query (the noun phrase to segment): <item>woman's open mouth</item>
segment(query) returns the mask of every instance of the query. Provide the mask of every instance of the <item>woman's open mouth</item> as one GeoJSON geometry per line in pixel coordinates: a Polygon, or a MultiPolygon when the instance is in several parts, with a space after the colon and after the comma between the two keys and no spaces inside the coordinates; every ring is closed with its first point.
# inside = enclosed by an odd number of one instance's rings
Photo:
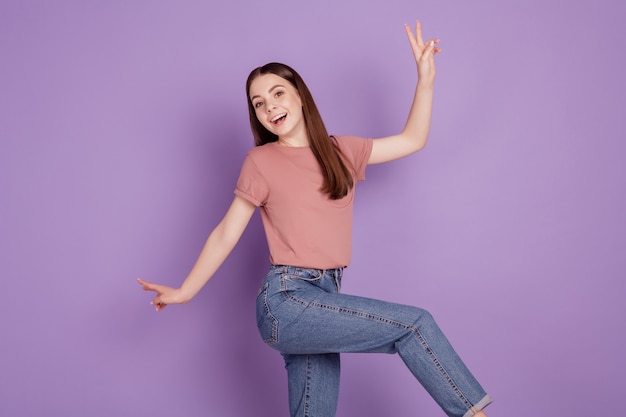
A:
{"type": "Polygon", "coordinates": [[[285,119],[287,115],[287,113],[283,113],[279,114],[270,120],[272,124],[278,125],[282,124],[282,123],[285,119]]]}

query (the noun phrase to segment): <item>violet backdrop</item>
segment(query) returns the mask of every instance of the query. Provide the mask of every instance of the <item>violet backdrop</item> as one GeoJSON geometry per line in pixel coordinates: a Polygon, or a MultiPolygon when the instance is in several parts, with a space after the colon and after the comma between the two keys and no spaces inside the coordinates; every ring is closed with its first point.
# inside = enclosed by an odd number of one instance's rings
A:
{"type": "MultiPolygon", "coordinates": [[[[139,277],[176,286],[184,279],[208,234],[227,209],[243,157],[252,144],[247,119],[244,83],[250,69],[273,60],[293,65],[308,83],[331,133],[377,137],[395,133],[403,127],[416,81],[415,65],[401,25],[421,18],[426,37],[440,37],[443,53],[437,56],[436,100],[429,144],[421,153],[394,163],[371,167],[357,191],[353,260],[344,277],[344,291],[428,308],[494,400],[489,416],[519,417],[531,410],[545,416],[619,415],[624,392],[626,229],[624,110],[624,3],[617,0],[503,2],[492,0],[433,2],[398,0],[363,2],[342,0],[296,1],[1,1],[0,6],[0,198],[0,415],[10,417],[66,416],[163,416],[274,417],[287,415],[286,377],[280,355],[262,344],[255,327],[254,298],[269,261],[258,212],[234,252],[196,299],[184,306],[172,306],[157,315],[134,280],[139,277]]],[[[394,355],[344,354],[338,416],[444,415],[394,355]]]]}

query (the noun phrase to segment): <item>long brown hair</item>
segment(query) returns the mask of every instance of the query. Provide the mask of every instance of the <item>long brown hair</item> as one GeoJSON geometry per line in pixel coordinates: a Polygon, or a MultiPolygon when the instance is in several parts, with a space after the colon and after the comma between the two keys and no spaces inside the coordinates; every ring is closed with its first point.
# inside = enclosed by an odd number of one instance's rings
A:
{"type": "Polygon", "coordinates": [[[354,185],[353,175],[346,165],[345,158],[335,141],[328,134],[318,109],[308,88],[299,74],[289,66],[279,63],[269,63],[253,70],[248,77],[246,84],[246,91],[251,129],[254,137],[256,146],[278,141],[278,136],[267,130],[259,121],[249,95],[251,83],[259,76],[267,74],[274,74],[288,81],[297,90],[302,102],[304,119],[310,147],[322,170],[324,181],[321,191],[327,193],[330,199],[337,200],[345,197],[354,185]]]}

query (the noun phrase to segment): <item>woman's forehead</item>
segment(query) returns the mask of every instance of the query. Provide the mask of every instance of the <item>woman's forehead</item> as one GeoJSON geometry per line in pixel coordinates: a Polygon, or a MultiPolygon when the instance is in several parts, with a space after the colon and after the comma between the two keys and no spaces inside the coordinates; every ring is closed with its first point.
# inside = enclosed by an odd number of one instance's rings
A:
{"type": "Polygon", "coordinates": [[[294,88],[287,80],[277,75],[269,73],[261,75],[255,78],[250,85],[250,89],[249,93],[250,97],[261,94],[266,93],[271,89],[278,85],[294,88]]]}

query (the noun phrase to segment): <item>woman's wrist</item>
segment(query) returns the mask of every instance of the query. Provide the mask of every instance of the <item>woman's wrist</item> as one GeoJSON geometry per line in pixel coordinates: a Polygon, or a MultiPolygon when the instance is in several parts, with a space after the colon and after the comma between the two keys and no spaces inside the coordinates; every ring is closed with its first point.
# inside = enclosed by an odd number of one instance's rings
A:
{"type": "Polygon", "coordinates": [[[434,89],[434,76],[432,79],[428,79],[421,77],[419,78],[418,79],[417,86],[417,90],[420,91],[433,91],[434,89]]]}
{"type": "Polygon", "coordinates": [[[176,290],[176,295],[177,301],[181,304],[185,304],[191,300],[195,295],[195,293],[183,284],[181,287],[176,290]]]}

